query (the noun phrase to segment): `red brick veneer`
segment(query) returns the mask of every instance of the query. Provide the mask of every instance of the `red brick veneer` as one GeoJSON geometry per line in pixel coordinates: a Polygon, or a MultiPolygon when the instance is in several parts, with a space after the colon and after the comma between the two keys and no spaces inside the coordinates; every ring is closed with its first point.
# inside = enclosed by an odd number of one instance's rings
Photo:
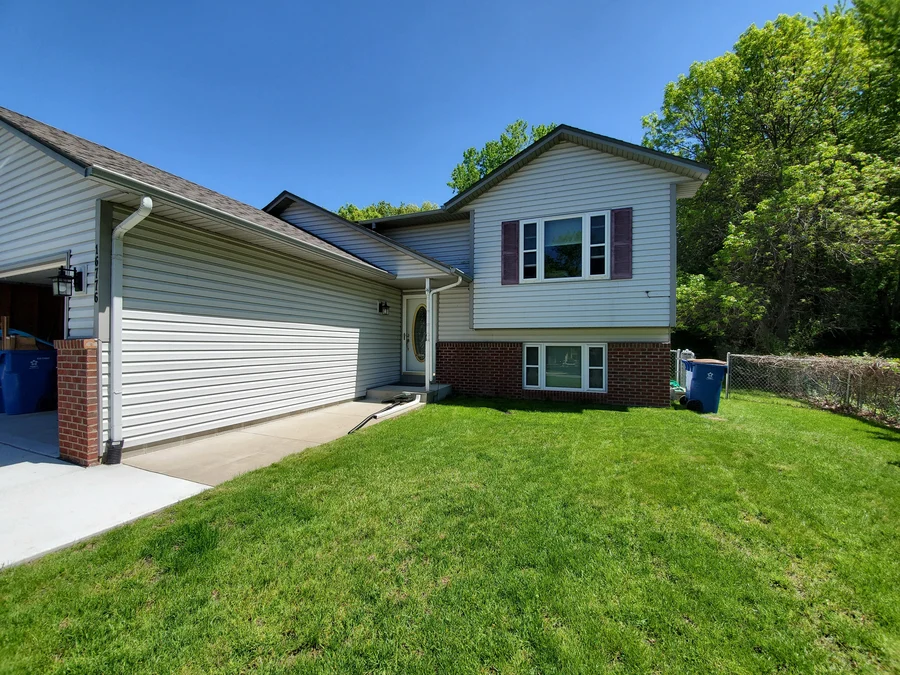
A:
{"type": "Polygon", "coordinates": [[[437,363],[436,376],[439,383],[452,385],[454,392],[465,395],[525,399],[590,402],[640,406],[665,407],[669,405],[670,343],[609,342],[607,358],[607,393],[548,391],[526,389],[522,388],[522,342],[439,342],[437,346],[437,363]]]}
{"type": "Polygon", "coordinates": [[[91,466],[99,463],[99,414],[98,393],[99,379],[98,342],[94,339],[56,340],[58,381],[58,425],[60,458],[84,466],[91,466]]]}

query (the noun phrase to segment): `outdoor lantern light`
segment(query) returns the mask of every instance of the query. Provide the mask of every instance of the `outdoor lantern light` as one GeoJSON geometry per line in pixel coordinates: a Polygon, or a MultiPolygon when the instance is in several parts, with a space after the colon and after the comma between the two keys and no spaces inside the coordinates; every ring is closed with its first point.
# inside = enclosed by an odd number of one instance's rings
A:
{"type": "Polygon", "coordinates": [[[385,301],[380,301],[378,306],[378,310],[380,314],[384,315],[388,315],[390,313],[390,309],[389,304],[385,301]]]}
{"type": "Polygon", "coordinates": [[[83,273],[75,268],[61,266],[56,276],[51,278],[52,284],[52,291],[54,296],[69,297],[73,296],[73,291],[79,291],[83,290],[83,273]]]}

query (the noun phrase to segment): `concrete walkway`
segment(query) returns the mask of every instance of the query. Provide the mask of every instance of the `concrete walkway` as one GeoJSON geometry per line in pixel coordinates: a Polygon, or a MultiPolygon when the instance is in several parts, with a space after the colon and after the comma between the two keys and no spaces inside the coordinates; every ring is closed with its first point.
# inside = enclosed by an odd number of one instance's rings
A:
{"type": "Polygon", "coordinates": [[[125,457],[124,463],[130,466],[208,485],[217,485],[238,475],[276,462],[286,456],[343,436],[369,415],[385,408],[385,403],[368,401],[352,401],[226,432],[217,435],[146,453],[125,457]]]}
{"type": "Polygon", "coordinates": [[[122,465],[82,468],[61,460],[0,443],[0,567],[23,562],[108,530],[165,507],[205,490],[207,486],[122,465]]]}

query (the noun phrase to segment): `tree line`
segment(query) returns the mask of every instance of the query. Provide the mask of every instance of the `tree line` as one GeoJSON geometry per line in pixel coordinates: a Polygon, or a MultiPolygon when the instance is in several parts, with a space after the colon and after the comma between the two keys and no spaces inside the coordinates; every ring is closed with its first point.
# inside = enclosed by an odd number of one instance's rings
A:
{"type": "Polygon", "coordinates": [[[859,0],[852,9],[840,4],[813,17],[783,15],[761,27],[751,26],[738,39],[732,51],[708,61],[694,63],[687,74],[666,86],[661,110],[644,118],[644,145],[698,160],[713,168],[707,181],[694,198],[678,203],[678,328],[682,338],[711,341],[720,351],[787,352],[875,352],[896,354],[900,349],[900,105],[900,4],[895,0],[859,0]]]}

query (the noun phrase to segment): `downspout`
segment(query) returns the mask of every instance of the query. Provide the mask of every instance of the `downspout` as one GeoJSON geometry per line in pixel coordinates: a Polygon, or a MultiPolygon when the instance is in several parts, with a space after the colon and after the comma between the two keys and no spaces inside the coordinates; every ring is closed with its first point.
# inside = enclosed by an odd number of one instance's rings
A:
{"type": "MultiPolygon", "coordinates": [[[[437,319],[432,310],[434,305],[433,296],[443,291],[454,288],[460,285],[463,280],[462,276],[457,276],[457,280],[453,283],[433,290],[430,289],[430,279],[426,279],[426,315],[427,319],[426,334],[426,368],[425,389],[426,393],[430,391],[430,383],[435,369],[436,355],[436,340],[434,339],[437,331],[435,329],[438,324],[437,319]]],[[[455,267],[453,271],[460,272],[455,267]]]]}
{"type": "Polygon", "coordinates": [[[431,279],[426,277],[425,282],[426,318],[426,337],[424,385],[427,400],[427,394],[430,390],[431,373],[432,369],[431,362],[431,356],[432,352],[431,348],[433,340],[432,328],[431,291],[431,279]]]}
{"type": "Polygon", "coordinates": [[[112,236],[110,305],[109,368],[110,396],[109,431],[105,455],[105,464],[117,464],[121,462],[122,452],[124,442],[122,428],[122,356],[123,260],[124,236],[147,217],[151,211],[154,204],[149,196],[142,196],[138,209],[113,229],[112,236]]]}

